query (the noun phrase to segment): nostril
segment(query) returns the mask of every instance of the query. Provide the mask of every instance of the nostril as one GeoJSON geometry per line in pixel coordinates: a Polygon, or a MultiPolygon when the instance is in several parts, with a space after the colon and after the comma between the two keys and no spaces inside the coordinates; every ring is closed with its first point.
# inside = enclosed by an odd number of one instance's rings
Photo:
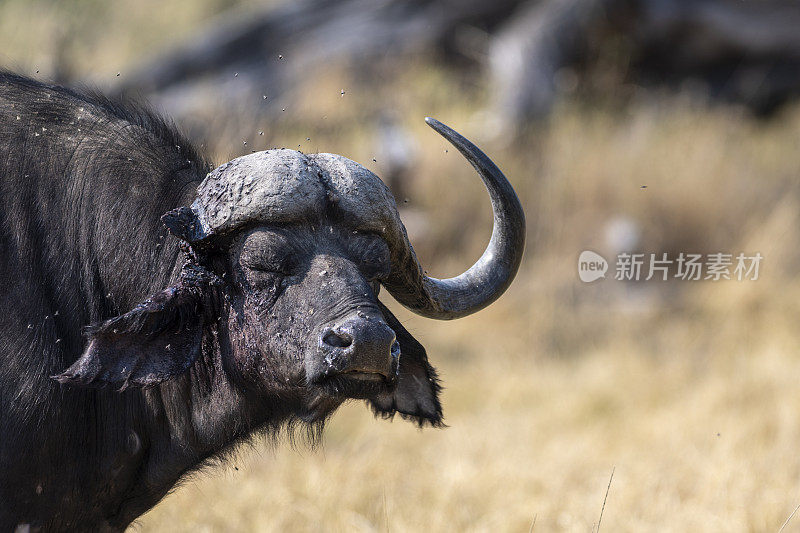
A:
{"type": "Polygon", "coordinates": [[[338,333],[332,330],[330,330],[324,335],[322,339],[324,343],[330,346],[341,348],[347,347],[351,345],[353,340],[352,336],[346,333],[342,332],[338,333]]]}

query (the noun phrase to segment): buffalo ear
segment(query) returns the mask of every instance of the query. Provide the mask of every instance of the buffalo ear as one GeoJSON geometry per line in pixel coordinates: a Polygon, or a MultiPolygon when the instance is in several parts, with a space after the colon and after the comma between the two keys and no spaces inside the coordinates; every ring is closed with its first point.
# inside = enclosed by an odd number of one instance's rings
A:
{"type": "Polygon", "coordinates": [[[64,372],[52,378],[64,384],[84,386],[99,386],[112,385],[122,391],[129,386],[144,386],[156,384],[173,378],[185,372],[200,354],[203,328],[211,300],[211,288],[213,276],[203,269],[194,265],[186,265],[183,270],[177,284],[155,294],[129,312],[87,329],[88,344],[82,356],[64,372]]]}
{"type": "Polygon", "coordinates": [[[441,388],[435,369],[429,364],[425,349],[400,323],[397,319],[380,301],[379,306],[385,317],[389,326],[394,330],[401,349],[397,387],[392,393],[382,394],[369,401],[376,416],[391,418],[398,412],[405,419],[414,421],[421,426],[428,424],[435,427],[443,426],[443,418],[439,395],[441,388]]]}

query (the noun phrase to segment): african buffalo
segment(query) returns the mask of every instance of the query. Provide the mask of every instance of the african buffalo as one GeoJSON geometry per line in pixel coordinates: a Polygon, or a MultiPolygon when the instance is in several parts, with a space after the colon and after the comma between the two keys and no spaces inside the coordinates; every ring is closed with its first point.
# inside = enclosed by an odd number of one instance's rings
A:
{"type": "Polygon", "coordinates": [[[171,125],[143,107],[0,72],[0,347],[0,530],[121,530],[159,501],[182,476],[257,432],[277,432],[288,426],[305,428],[317,435],[327,417],[348,398],[366,399],[376,414],[389,418],[396,413],[419,424],[441,425],[438,381],[424,349],[377,298],[381,284],[407,308],[430,318],[453,319],[477,311],[495,300],[510,284],[520,263],[524,242],[524,214],[515,193],[498,168],[468,140],[431,118],[427,123],[461,151],[486,182],[494,213],[494,231],[481,260],[458,277],[441,280],[425,276],[410,244],[390,192],[376,176],[358,164],[339,155],[270,150],[239,157],[215,169],[171,125]]]}

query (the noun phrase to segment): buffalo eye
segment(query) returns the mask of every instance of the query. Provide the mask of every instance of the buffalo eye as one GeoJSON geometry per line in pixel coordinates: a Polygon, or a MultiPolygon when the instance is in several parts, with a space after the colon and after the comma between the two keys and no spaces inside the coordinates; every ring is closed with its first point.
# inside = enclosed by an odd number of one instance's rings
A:
{"type": "Polygon", "coordinates": [[[271,298],[277,297],[287,281],[291,279],[292,274],[294,270],[292,261],[286,260],[265,261],[264,260],[249,262],[242,261],[244,279],[247,286],[252,289],[258,291],[267,291],[272,295],[271,298]]]}
{"type": "Polygon", "coordinates": [[[299,261],[298,251],[281,231],[264,231],[252,236],[245,246],[240,257],[240,263],[248,271],[257,274],[266,273],[281,276],[289,276],[294,274],[299,261]]]}
{"type": "Polygon", "coordinates": [[[262,260],[250,263],[245,263],[245,266],[252,271],[260,273],[264,273],[275,274],[283,276],[288,276],[293,274],[294,270],[294,263],[290,257],[281,258],[272,260],[262,260]]]}

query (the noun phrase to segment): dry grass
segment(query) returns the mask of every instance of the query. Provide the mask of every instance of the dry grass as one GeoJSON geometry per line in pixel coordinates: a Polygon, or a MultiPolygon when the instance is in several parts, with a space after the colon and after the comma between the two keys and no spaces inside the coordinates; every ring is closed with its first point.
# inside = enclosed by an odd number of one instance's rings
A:
{"type": "MultiPolygon", "coordinates": [[[[385,80],[357,83],[337,69],[318,73],[288,117],[271,122],[222,120],[209,146],[219,161],[242,152],[242,140],[340,153],[362,162],[372,161],[375,114],[389,101],[421,146],[409,205],[428,214],[431,229],[413,237],[430,272],[441,276],[459,271],[479,254],[488,237],[490,216],[485,194],[465,163],[420,123],[424,114],[434,115],[479,141],[513,180],[528,211],[530,240],[526,261],[512,290],[486,312],[451,323],[432,322],[400,311],[401,318],[423,343],[443,376],[447,429],[420,431],[406,423],[375,421],[361,402],[346,406],[332,419],[320,451],[256,442],[227,467],[192,479],[139,521],[143,531],[528,531],[535,517],[535,531],[589,531],[597,527],[612,468],[615,472],[602,515],[602,531],[778,531],[800,502],[800,338],[796,325],[800,312],[800,185],[800,108],[791,108],[771,122],[756,122],[732,108],[702,109],[679,98],[635,101],[624,109],[612,104],[565,103],[546,127],[535,128],[512,144],[482,137],[482,88],[459,79],[444,65],[412,57],[385,80]],[[589,247],[609,257],[616,253],[604,235],[609,224],[623,216],[639,228],[641,252],[761,252],[765,258],[758,282],[658,282],[630,284],[607,280],[587,286],[576,279],[577,254],[589,247]]],[[[138,7],[131,16],[135,24],[152,23],[154,42],[143,42],[121,7],[107,7],[101,18],[114,32],[93,32],[73,45],[71,62],[80,73],[113,72],[133,63],[141,50],[159,48],[170,20],[138,7]],[[87,47],[107,50],[92,64],[87,47]]],[[[63,7],[12,0],[0,5],[0,47],[8,61],[30,71],[53,58],[46,30],[64,16],[63,7]]],[[[202,1],[179,23],[178,33],[186,33],[224,4],[202,1]]],[[[71,23],[95,27],[81,11],[71,23]]],[[[783,531],[800,530],[800,519],[794,515],[783,531]]]]}

